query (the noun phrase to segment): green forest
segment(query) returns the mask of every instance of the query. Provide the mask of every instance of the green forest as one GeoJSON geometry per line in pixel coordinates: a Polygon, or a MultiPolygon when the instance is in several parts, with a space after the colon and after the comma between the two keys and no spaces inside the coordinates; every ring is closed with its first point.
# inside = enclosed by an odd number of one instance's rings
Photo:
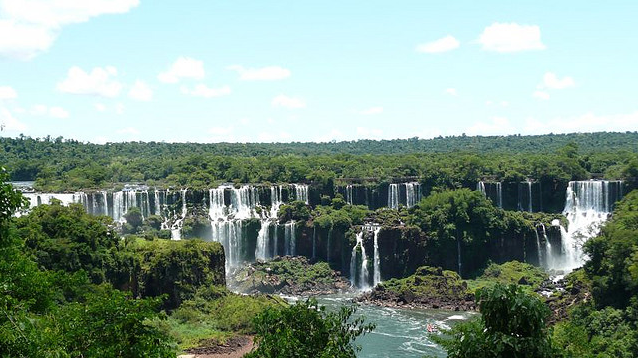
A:
{"type": "MultiPolygon", "coordinates": [[[[624,193],[598,235],[585,242],[586,263],[563,278],[564,286],[545,295],[553,274],[541,269],[540,228],[551,238],[561,237],[560,229],[569,221],[560,213],[505,210],[474,188],[479,180],[518,182],[531,179],[544,183],[565,183],[572,180],[607,179],[625,180],[628,189],[635,189],[638,176],[638,132],[498,137],[455,137],[385,141],[267,144],[126,143],[92,144],[57,138],[34,139],[26,137],[0,139],[0,296],[0,357],[172,357],[201,348],[226,345],[239,337],[251,337],[255,345],[247,357],[356,357],[360,349],[356,340],[376,331],[376,325],[356,314],[359,306],[351,302],[336,310],[328,310],[312,298],[290,303],[275,293],[317,286],[350,285],[345,271],[366,252],[381,251],[380,263],[367,262],[371,269],[379,263],[384,269],[384,280],[357,299],[360,305],[399,302],[407,309],[420,307],[479,312],[431,338],[452,358],[489,357],[621,358],[638,356],[638,190],[624,193]],[[243,267],[244,284],[258,293],[233,293],[228,262],[231,253],[218,242],[205,241],[212,224],[203,208],[189,204],[190,216],[183,216],[182,240],[170,240],[170,231],[156,214],[144,217],[138,207],[129,208],[121,224],[106,215],[90,215],[81,204],[64,205],[57,200],[25,210],[29,203],[10,181],[35,181],[36,190],[55,192],[120,188],[127,183],[206,190],[222,183],[309,183],[319,192],[318,202],[294,200],[281,204],[273,221],[278,225],[293,223],[280,238],[296,237],[296,254],[306,258],[303,262],[283,257],[243,267]],[[411,178],[424,186],[422,199],[412,207],[376,208],[348,204],[335,187],[347,183],[388,183],[397,178],[411,178]],[[364,225],[378,226],[373,241],[360,239],[364,225]]],[[[260,220],[254,217],[243,220],[240,227],[248,232],[243,254],[246,261],[255,261],[260,220]]],[[[172,210],[186,205],[185,198],[170,204],[172,210]]]]}
{"type": "Polygon", "coordinates": [[[418,177],[433,187],[446,188],[472,187],[483,178],[500,181],[519,181],[528,178],[547,181],[558,180],[564,181],[589,179],[593,175],[610,179],[637,178],[638,171],[638,132],[527,136],[485,137],[449,137],[426,140],[414,139],[383,141],[362,140],[353,142],[321,143],[218,144],[135,142],[99,145],[58,138],[33,138],[25,137],[0,139],[0,159],[13,181],[36,181],[36,189],[55,192],[111,187],[120,183],[144,183],[150,186],[202,188],[215,186],[221,182],[250,183],[286,183],[319,182],[365,178],[381,181],[393,178],[418,177]]]}

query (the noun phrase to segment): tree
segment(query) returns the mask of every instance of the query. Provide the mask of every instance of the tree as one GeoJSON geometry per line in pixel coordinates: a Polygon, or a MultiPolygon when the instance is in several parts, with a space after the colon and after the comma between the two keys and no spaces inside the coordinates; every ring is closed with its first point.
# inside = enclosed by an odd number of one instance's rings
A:
{"type": "Polygon", "coordinates": [[[340,311],[327,313],[324,306],[318,306],[316,300],[308,299],[282,309],[269,308],[255,318],[258,348],[245,357],[258,358],[314,357],[331,358],[354,358],[360,347],[354,345],[354,341],[358,336],[370,332],[375,328],[374,324],[365,324],[363,318],[350,319],[356,308],[352,306],[341,307],[340,311]]]}
{"type": "Polygon", "coordinates": [[[498,283],[494,287],[479,289],[476,298],[482,317],[458,325],[445,333],[451,335],[449,339],[434,338],[447,350],[449,358],[472,358],[476,357],[495,358],[542,358],[559,357],[558,353],[552,344],[546,324],[546,320],[549,315],[549,310],[538,297],[525,293],[521,288],[514,284],[507,286],[498,283]]]}

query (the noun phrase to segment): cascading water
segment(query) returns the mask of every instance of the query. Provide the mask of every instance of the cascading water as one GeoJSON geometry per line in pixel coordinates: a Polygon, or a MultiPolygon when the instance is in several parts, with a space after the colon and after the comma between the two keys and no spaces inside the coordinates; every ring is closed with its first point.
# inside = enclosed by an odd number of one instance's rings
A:
{"type": "Polygon", "coordinates": [[[285,223],[284,227],[285,247],[285,254],[294,256],[296,253],[296,225],[294,221],[285,223]]]}
{"type": "Polygon", "coordinates": [[[272,218],[276,218],[278,214],[279,208],[283,203],[282,196],[283,187],[281,186],[271,186],[270,190],[271,192],[271,196],[270,217],[272,218]]]}
{"type": "Polygon", "coordinates": [[[540,238],[538,232],[538,228],[535,227],[534,230],[536,238],[536,242],[537,256],[538,265],[541,267],[543,267],[542,255],[541,250],[540,238]]]}
{"type": "Polygon", "coordinates": [[[350,276],[351,286],[357,288],[361,290],[365,290],[369,289],[369,274],[367,266],[367,257],[363,243],[363,238],[364,232],[362,231],[356,234],[356,243],[352,250],[350,266],[350,276]],[[357,248],[360,248],[361,256],[361,263],[360,267],[357,272],[357,262],[358,252],[357,248]]]}
{"type": "Polygon", "coordinates": [[[501,208],[503,207],[502,198],[502,184],[501,182],[497,182],[496,184],[497,196],[497,204],[499,208],[501,208]]]}
{"type": "Polygon", "coordinates": [[[270,227],[270,222],[266,220],[262,221],[260,229],[258,233],[257,240],[257,244],[255,254],[256,259],[261,260],[265,260],[269,258],[268,253],[268,247],[270,227]]]}
{"type": "Polygon", "coordinates": [[[307,204],[309,203],[308,194],[308,185],[302,184],[291,184],[295,192],[295,200],[304,202],[307,204]]]}
{"type": "Polygon", "coordinates": [[[346,192],[346,201],[349,205],[353,205],[353,186],[350,184],[349,183],[346,187],[345,194],[346,192]]]}
{"type": "Polygon", "coordinates": [[[543,238],[545,241],[545,261],[546,267],[551,267],[553,266],[552,253],[552,247],[548,237],[547,234],[545,225],[541,223],[543,238]]]}
{"type": "MultiPolygon", "coordinates": [[[[171,240],[181,240],[181,231],[183,224],[184,219],[185,219],[187,214],[187,210],[186,195],[187,189],[183,189],[179,192],[181,192],[181,201],[182,205],[181,216],[175,221],[171,227],[171,240]]],[[[135,195],[132,197],[135,198],[135,195]]]]}
{"type": "Polygon", "coordinates": [[[398,209],[399,205],[399,188],[398,184],[390,184],[388,188],[388,207],[392,209],[398,209]]]}
{"type": "Polygon", "coordinates": [[[563,212],[569,223],[567,230],[562,226],[558,220],[554,220],[553,225],[560,227],[561,235],[561,246],[562,256],[553,259],[552,268],[557,270],[570,271],[582,265],[585,259],[582,252],[582,244],[599,233],[601,225],[607,220],[613,208],[614,202],[622,198],[622,181],[591,181],[574,181],[569,183],[566,193],[566,204],[563,212]]]}
{"type": "Polygon", "coordinates": [[[532,201],[532,182],[528,180],[527,182],[528,186],[528,212],[533,212],[532,201]]]}
{"type": "Polygon", "coordinates": [[[476,190],[480,192],[485,196],[487,196],[486,192],[485,183],[483,181],[479,181],[477,184],[477,186],[476,190]]]}
{"type": "Polygon", "coordinates": [[[374,248],[373,267],[374,271],[373,278],[373,286],[377,286],[381,281],[380,255],[379,251],[378,242],[378,236],[382,226],[376,226],[373,232],[374,248]]]}
{"type": "Polygon", "coordinates": [[[416,182],[412,182],[410,183],[406,183],[404,184],[406,188],[406,205],[409,209],[410,208],[414,206],[420,201],[421,197],[420,183],[416,182]]]}

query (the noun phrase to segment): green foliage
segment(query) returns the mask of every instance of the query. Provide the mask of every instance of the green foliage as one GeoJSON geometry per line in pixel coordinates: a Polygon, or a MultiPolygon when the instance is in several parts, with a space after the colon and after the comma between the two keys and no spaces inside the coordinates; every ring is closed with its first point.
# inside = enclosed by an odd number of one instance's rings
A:
{"type": "Polygon", "coordinates": [[[374,324],[365,324],[363,318],[350,319],[356,309],[352,306],[344,306],[337,312],[326,312],[324,307],[320,307],[313,298],[306,301],[300,301],[293,305],[282,309],[268,309],[258,315],[255,321],[257,336],[258,348],[246,357],[270,357],[274,358],[297,357],[321,357],[326,358],[349,357],[356,358],[356,353],[360,348],[354,345],[354,341],[357,337],[374,329],[374,324]]]}
{"type": "Polygon", "coordinates": [[[484,287],[497,283],[506,284],[518,284],[524,286],[528,286],[529,290],[536,290],[541,284],[541,283],[549,278],[548,274],[542,269],[532,265],[515,261],[511,261],[501,264],[491,263],[476,280],[468,280],[468,284],[472,291],[484,287]]]}
{"type": "Polygon", "coordinates": [[[236,333],[255,334],[254,317],[268,308],[286,307],[285,301],[274,297],[262,295],[258,296],[252,296],[233,294],[223,287],[213,286],[200,288],[193,299],[185,301],[169,317],[166,321],[157,320],[153,323],[164,332],[172,337],[179,345],[180,349],[186,349],[198,346],[205,341],[215,340],[222,342],[236,333]]]}
{"type": "Polygon", "coordinates": [[[484,288],[479,290],[476,297],[481,314],[480,318],[467,322],[459,324],[447,332],[450,338],[437,340],[445,348],[450,358],[472,358],[476,357],[497,358],[530,358],[559,357],[558,351],[552,346],[549,332],[546,326],[546,320],[549,314],[549,310],[539,298],[524,291],[515,285],[508,286],[497,284],[490,288],[484,288]]]}
{"type": "Polygon", "coordinates": [[[22,216],[16,220],[17,236],[24,240],[26,251],[30,254],[40,267],[48,270],[72,272],[83,270],[88,274],[92,282],[101,283],[105,281],[105,264],[110,261],[112,249],[117,245],[119,240],[113,229],[108,226],[111,222],[110,218],[92,216],[86,213],[82,205],[78,204],[63,206],[56,200],[50,205],[40,205],[33,209],[29,215],[22,216]]]}
{"type": "Polygon", "coordinates": [[[398,279],[394,278],[383,282],[379,284],[385,291],[393,292],[399,295],[411,294],[412,296],[423,297],[430,299],[439,299],[462,300],[470,293],[467,288],[467,285],[457,273],[439,268],[424,266],[417,269],[414,275],[404,278],[398,279]]]}

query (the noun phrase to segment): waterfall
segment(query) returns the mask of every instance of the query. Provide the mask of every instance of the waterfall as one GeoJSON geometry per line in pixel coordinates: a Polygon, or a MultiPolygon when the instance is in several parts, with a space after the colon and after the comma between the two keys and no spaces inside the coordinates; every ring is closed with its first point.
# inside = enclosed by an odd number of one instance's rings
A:
{"type": "Polygon", "coordinates": [[[543,234],[543,238],[545,241],[545,255],[546,267],[551,267],[553,266],[552,253],[552,247],[548,237],[547,234],[545,225],[541,223],[542,232],[543,234]]]}
{"type": "Polygon", "coordinates": [[[126,204],[123,191],[118,191],[113,193],[113,220],[117,222],[119,222],[123,216],[123,215],[126,211],[126,204]]]}
{"type": "Polygon", "coordinates": [[[377,286],[381,281],[380,255],[378,245],[378,235],[382,227],[379,226],[374,228],[373,234],[374,244],[374,257],[373,266],[374,270],[373,279],[373,286],[377,286]]]}
{"type": "Polygon", "coordinates": [[[304,202],[307,204],[309,203],[308,196],[308,185],[302,184],[291,184],[295,192],[295,200],[304,202]]]}
{"type": "MultiPolygon", "coordinates": [[[[187,210],[186,195],[187,189],[183,189],[179,192],[181,192],[181,201],[182,205],[181,216],[175,221],[171,227],[171,240],[181,240],[181,231],[183,224],[184,219],[185,219],[187,214],[187,210]]],[[[133,199],[135,196],[133,194],[133,199]]]]}
{"type": "Polygon", "coordinates": [[[212,236],[214,241],[221,243],[224,248],[226,259],[226,272],[229,272],[243,262],[242,240],[244,237],[244,229],[242,221],[236,220],[238,221],[219,221],[211,223],[212,231],[212,236]]]}
{"type": "Polygon", "coordinates": [[[536,243],[537,255],[538,265],[541,267],[543,267],[542,256],[541,251],[540,238],[539,236],[537,227],[534,228],[534,229],[536,237],[536,243]]]}
{"type": "Polygon", "coordinates": [[[532,182],[528,180],[527,182],[528,186],[528,204],[529,202],[528,212],[533,212],[532,201],[532,182]]]}
{"type": "Polygon", "coordinates": [[[414,206],[419,202],[421,198],[420,183],[416,182],[412,182],[410,183],[406,183],[404,184],[406,188],[406,205],[409,209],[410,208],[414,206]]]}
{"type": "Polygon", "coordinates": [[[477,184],[477,186],[476,190],[480,192],[485,196],[487,196],[486,191],[485,185],[483,181],[479,181],[477,184]]]}
{"type": "Polygon", "coordinates": [[[460,241],[461,240],[457,239],[457,256],[458,268],[458,272],[459,276],[461,276],[462,268],[462,263],[461,248],[460,241]]]}
{"type": "Polygon", "coordinates": [[[369,275],[367,265],[367,255],[366,255],[363,243],[363,238],[364,232],[362,231],[356,234],[356,243],[352,250],[350,266],[350,274],[351,286],[364,290],[369,288],[369,275]],[[358,271],[358,286],[357,283],[357,248],[359,247],[361,251],[361,265],[358,271]]]}
{"type": "Polygon", "coordinates": [[[261,221],[261,226],[257,238],[257,244],[255,254],[255,258],[259,260],[265,260],[267,259],[269,235],[270,222],[267,218],[261,221]]]}
{"type": "Polygon", "coordinates": [[[561,232],[561,257],[553,260],[552,269],[570,271],[582,265],[584,261],[582,246],[584,242],[598,234],[602,225],[607,219],[613,209],[614,202],[621,199],[622,182],[618,181],[576,181],[570,182],[566,191],[566,201],[563,213],[569,222],[568,228],[564,228],[556,219],[552,224],[559,227],[561,232]]]}
{"type": "Polygon", "coordinates": [[[159,192],[156,188],[154,191],[154,211],[155,209],[154,215],[161,215],[161,211],[160,206],[161,205],[160,200],[159,192]]]}
{"type": "Polygon", "coordinates": [[[349,183],[346,187],[345,194],[346,192],[346,201],[349,205],[353,205],[353,186],[350,184],[349,183]]]}
{"type": "Polygon", "coordinates": [[[312,253],[312,259],[315,259],[316,257],[316,228],[317,227],[313,226],[313,236],[312,253]]]}
{"type": "Polygon", "coordinates": [[[388,207],[392,209],[398,209],[399,205],[399,189],[398,184],[390,184],[388,188],[388,207]]]}
{"type": "Polygon", "coordinates": [[[277,218],[279,210],[279,207],[283,204],[282,197],[282,190],[283,190],[282,186],[271,186],[270,190],[271,192],[271,196],[270,217],[273,218],[277,218]]]}
{"type": "Polygon", "coordinates": [[[497,196],[497,204],[499,208],[501,208],[503,207],[502,198],[502,184],[501,182],[497,182],[496,184],[497,196]]]}
{"type": "Polygon", "coordinates": [[[295,233],[296,226],[295,222],[291,221],[286,223],[284,227],[285,247],[285,254],[293,256],[296,254],[296,231],[295,233]]]}
{"type": "Polygon", "coordinates": [[[272,257],[276,257],[278,254],[278,245],[279,227],[276,222],[274,226],[273,241],[273,252],[272,257]]]}

